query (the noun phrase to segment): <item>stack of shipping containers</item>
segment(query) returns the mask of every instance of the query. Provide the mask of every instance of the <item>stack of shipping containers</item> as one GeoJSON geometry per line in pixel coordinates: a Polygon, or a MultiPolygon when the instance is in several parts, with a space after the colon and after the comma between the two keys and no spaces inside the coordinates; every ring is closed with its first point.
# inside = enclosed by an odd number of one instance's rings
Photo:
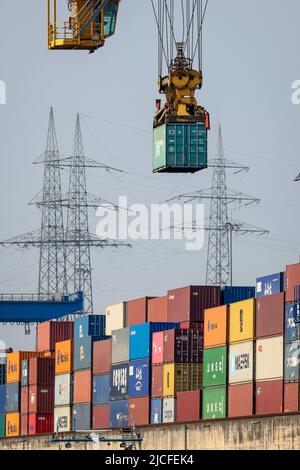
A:
{"type": "Polygon", "coordinates": [[[300,264],[292,265],[286,267],[286,282],[287,286],[286,291],[285,320],[285,350],[284,373],[284,378],[285,382],[284,389],[284,412],[295,412],[299,410],[299,389],[300,373],[299,369],[300,365],[300,311],[299,284],[300,286],[300,264]]]}
{"type": "Polygon", "coordinates": [[[256,319],[256,348],[255,385],[254,400],[255,398],[255,413],[259,415],[281,413],[283,410],[283,389],[284,335],[284,306],[285,302],[283,290],[283,273],[280,273],[257,279],[257,296],[256,319]]]}
{"type": "Polygon", "coordinates": [[[16,437],[20,435],[21,431],[21,384],[22,362],[23,360],[33,358],[39,356],[43,356],[43,353],[31,352],[15,352],[7,354],[6,369],[6,403],[5,407],[6,411],[6,437],[16,437]]]}
{"type": "Polygon", "coordinates": [[[112,331],[112,349],[111,362],[112,364],[110,372],[110,427],[113,428],[117,427],[128,426],[128,384],[129,362],[129,336],[130,328],[126,327],[118,330],[112,331]]]}
{"type": "Polygon", "coordinates": [[[106,339],[106,340],[94,342],[93,347],[93,401],[92,424],[93,429],[105,429],[109,428],[110,420],[110,409],[109,405],[110,391],[110,376],[112,349],[112,343],[111,339],[106,339]]]}
{"type": "Polygon", "coordinates": [[[228,377],[229,381],[228,394],[228,409],[231,417],[238,416],[248,416],[253,414],[253,391],[254,369],[254,349],[255,327],[256,299],[252,298],[241,302],[230,304],[229,309],[229,372],[228,377]]]}
{"type": "Polygon", "coordinates": [[[204,353],[203,376],[203,398],[202,415],[203,419],[211,419],[224,418],[226,415],[226,396],[227,374],[227,353],[228,347],[227,343],[228,329],[228,305],[205,310],[204,334],[204,353]]]}
{"type": "Polygon", "coordinates": [[[0,438],[4,437],[5,435],[5,424],[6,404],[6,358],[2,357],[1,358],[1,353],[0,355],[0,438]]]}
{"type": "Polygon", "coordinates": [[[48,357],[41,357],[37,358],[32,358],[27,361],[29,374],[28,387],[28,435],[34,435],[46,433],[52,433],[54,430],[54,388],[55,366],[55,362],[54,358],[48,357]]]}
{"type": "Polygon", "coordinates": [[[143,323],[130,327],[129,340],[129,355],[130,359],[129,370],[130,395],[128,407],[128,415],[129,423],[133,425],[149,424],[150,420],[150,403],[151,373],[153,342],[153,338],[156,333],[161,332],[170,328],[175,329],[178,323],[171,323],[157,322],[155,323],[150,322],[143,323]]]}
{"type": "Polygon", "coordinates": [[[73,395],[73,368],[74,346],[74,339],[69,339],[67,340],[56,343],[55,352],[55,398],[54,421],[54,432],[69,432],[72,428],[71,424],[73,395]]]}
{"type": "Polygon", "coordinates": [[[29,360],[26,359],[22,361],[21,372],[21,414],[20,431],[22,436],[28,435],[28,429],[29,407],[29,360]]]}
{"type": "Polygon", "coordinates": [[[77,318],[74,323],[74,381],[73,398],[72,421],[72,430],[86,430],[91,429],[92,421],[92,377],[93,355],[93,342],[105,339],[105,317],[101,315],[90,315],[77,318]]]}

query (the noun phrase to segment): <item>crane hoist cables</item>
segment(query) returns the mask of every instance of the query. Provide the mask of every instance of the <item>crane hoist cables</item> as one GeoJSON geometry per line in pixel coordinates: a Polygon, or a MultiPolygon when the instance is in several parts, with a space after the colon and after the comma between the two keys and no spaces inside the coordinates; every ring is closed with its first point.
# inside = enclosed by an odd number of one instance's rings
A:
{"type": "Polygon", "coordinates": [[[185,53],[194,63],[198,51],[198,65],[200,70],[202,67],[202,38],[203,23],[207,12],[208,0],[181,0],[175,5],[174,0],[151,0],[152,8],[154,13],[158,34],[158,67],[159,75],[162,75],[163,66],[164,60],[168,69],[177,52],[177,44],[181,42],[183,44],[185,53]]]}

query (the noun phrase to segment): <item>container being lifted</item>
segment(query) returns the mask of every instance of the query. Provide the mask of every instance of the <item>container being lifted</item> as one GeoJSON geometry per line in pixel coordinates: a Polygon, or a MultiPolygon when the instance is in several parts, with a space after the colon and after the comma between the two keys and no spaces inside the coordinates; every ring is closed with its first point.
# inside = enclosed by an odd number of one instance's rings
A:
{"type": "Polygon", "coordinates": [[[48,32],[48,49],[53,50],[71,50],[75,49],[80,50],[86,50],[91,53],[99,48],[104,46],[105,40],[115,34],[119,5],[120,0],[70,0],[66,2],[65,0],[47,0],[48,32]],[[60,22],[60,12],[64,9],[63,16],[64,20],[60,22]],[[66,8],[69,10],[69,17],[65,20],[67,15],[66,8]]]}

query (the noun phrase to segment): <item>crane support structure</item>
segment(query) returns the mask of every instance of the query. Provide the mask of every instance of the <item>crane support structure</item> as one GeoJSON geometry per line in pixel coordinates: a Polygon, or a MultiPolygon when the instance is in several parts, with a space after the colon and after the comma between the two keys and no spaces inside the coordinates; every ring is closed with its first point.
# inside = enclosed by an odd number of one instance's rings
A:
{"type": "Polygon", "coordinates": [[[70,0],[66,2],[65,0],[47,0],[48,46],[49,50],[70,50],[74,49],[85,50],[93,52],[104,45],[106,39],[114,35],[116,27],[119,6],[120,0],[70,0]],[[60,8],[64,2],[69,10],[69,18],[67,14],[61,19],[59,14],[60,8]]]}
{"type": "Polygon", "coordinates": [[[68,296],[50,296],[31,294],[0,294],[0,323],[39,323],[50,320],[62,318],[66,316],[78,313],[79,315],[83,310],[83,292],[79,292],[68,296]]]}

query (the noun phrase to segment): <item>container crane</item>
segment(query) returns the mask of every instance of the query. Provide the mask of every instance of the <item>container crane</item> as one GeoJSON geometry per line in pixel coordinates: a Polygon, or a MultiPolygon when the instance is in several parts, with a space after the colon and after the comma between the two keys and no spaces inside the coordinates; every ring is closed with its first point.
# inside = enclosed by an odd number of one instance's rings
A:
{"type": "MultiPolygon", "coordinates": [[[[158,91],[165,97],[165,105],[161,100],[157,100],[153,126],[153,173],[193,173],[207,168],[207,142],[210,125],[209,115],[205,108],[199,105],[196,98],[196,91],[201,89],[203,84],[202,65],[202,36],[203,24],[209,0],[150,0],[154,14],[158,32],[158,91]]],[[[105,45],[105,40],[115,34],[120,0],[68,0],[69,18],[58,23],[58,4],[63,5],[63,0],[47,0],[48,10],[48,48],[52,50],[69,50],[80,49],[92,52],[105,45]]]]}

